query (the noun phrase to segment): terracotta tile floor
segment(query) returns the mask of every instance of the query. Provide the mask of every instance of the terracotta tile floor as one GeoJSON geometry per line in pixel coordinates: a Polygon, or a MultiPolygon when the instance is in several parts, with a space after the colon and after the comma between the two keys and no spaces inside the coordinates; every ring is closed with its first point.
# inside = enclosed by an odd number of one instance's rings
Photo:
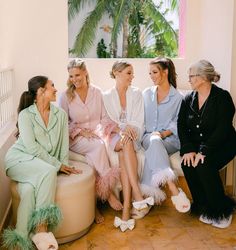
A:
{"type": "Polygon", "coordinates": [[[234,217],[231,227],[224,229],[217,229],[209,225],[206,225],[198,221],[197,217],[190,216],[189,214],[181,214],[176,211],[172,205],[170,199],[168,199],[160,206],[155,206],[146,217],[140,220],[136,220],[136,226],[134,230],[123,233],[118,229],[116,229],[113,225],[114,216],[120,215],[118,211],[117,213],[107,206],[102,207],[102,211],[105,218],[105,222],[99,225],[93,224],[88,234],[77,240],[68,244],[60,245],[60,250],[108,250],[112,249],[119,250],[170,250],[180,250],[199,249],[203,250],[236,249],[236,214],[234,217]]]}
{"type": "MultiPolygon", "coordinates": [[[[226,229],[218,229],[200,222],[197,217],[190,216],[189,214],[181,214],[176,211],[168,197],[167,200],[160,206],[155,206],[146,217],[140,220],[136,220],[136,225],[134,230],[123,233],[118,229],[113,226],[113,221],[115,216],[120,216],[120,213],[113,210],[106,204],[102,207],[102,212],[105,218],[105,222],[99,225],[93,224],[89,232],[81,238],[75,241],[66,244],[60,245],[59,249],[62,250],[142,250],[198,250],[227,250],[231,249],[236,250],[236,214],[234,214],[232,225],[226,229]]],[[[182,176],[179,179],[179,184],[186,193],[188,197],[191,197],[185,180],[182,176]]],[[[166,190],[169,198],[170,196],[168,190],[166,190]]]]}

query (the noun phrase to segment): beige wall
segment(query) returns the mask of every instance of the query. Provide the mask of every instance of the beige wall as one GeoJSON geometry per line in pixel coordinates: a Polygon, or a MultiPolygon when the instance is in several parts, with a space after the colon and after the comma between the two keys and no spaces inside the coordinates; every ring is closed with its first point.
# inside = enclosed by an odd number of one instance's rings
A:
{"type": "Polygon", "coordinates": [[[236,3],[234,3],[234,5],[233,10],[235,14],[234,13],[233,26],[233,33],[232,44],[234,44],[234,45],[232,49],[232,60],[231,67],[232,71],[231,72],[231,86],[230,90],[234,100],[235,105],[236,103],[236,69],[236,45],[235,47],[236,41],[236,3]]]}
{"type": "MultiPolygon", "coordinates": [[[[28,79],[32,76],[38,74],[48,75],[55,83],[59,91],[64,89],[67,76],[66,69],[68,50],[67,0],[0,0],[0,68],[13,66],[15,70],[16,87],[15,100],[17,105],[20,95],[26,88],[28,79]]],[[[190,63],[199,59],[203,58],[210,59],[223,76],[219,85],[229,90],[236,101],[236,88],[233,84],[236,80],[236,76],[232,69],[236,67],[236,62],[233,58],[236,58],[235,48],[233,48],[233,38],[235,45],[236,40],[235,27],[235,17],[236,13],[234,0],[187,0],[186,33],[186,54],[184,58],[174,60],[179,77],[178,83],[181,88],[188,88],[187,77],[187,69],[190,63]]],[[[110,87],[113,83],[109,76],[109,71],[114,60],[110,59],[103,59],[96,60],[88,58],[87,62],[92,82],[98,85],[104,89],[110,87]]],[[[134,84],[143,89],[151,83],[148,77],[148,59],[131,59],[134,66],[135,74],[134,84]]],[[[0,226],[3,216],[2,212],[6,208],[9,201],[9,193],[2,192],[2,186],[0,186],[1,195],[0,198],[0,226]]],[[[0,184],[5,177],[2,168],[2,160],[6,149],[1,148],[0,151],[0,184]]],[[[4,189],[8,191],[8,184],[4,182],[4,189]]]]}
{"type": "MultiPolygon", "coordinates": [[[[236,107],[236,70],[235,72],[236,66],[236,47],[234,46],[233,45],[232,56],[232,63],[231,67],[232,71],[231,78],[231,93],[236,107]]],[[[235,46],[236,42],[236,14],[234,15],[233,26],[233,42],[232,42],[235,46]]],[[[232,180],[235,184],[236,182],[236,161],[234,158],[234,168],[232,167],[230,174],[232,174],[232,180]]],[[[236,196],[236,186],[234,186],[234,190],[233,190],[235,198],[236,196]]],[[[234,7],[233,9],[235,14],[236,12],[236,3],[234,3],[234,7]]],[[[235,117],[235,128],[236,126],[236,115],[235,117]]]]}
{"type": "Polygon", "coordinates": [[[40,74],[50,76],[56,83],[65,82],[65,70],[68,55],[67,51],[68,43],[67,6],[67,0],[39,0],[0,0],[0,45],[0,67],[13,66],[15,70],[15,74],[17,89],[16,96],[18,101],[20,93],[26,89],[28,79],[34,75],[40,74]]]}
{"type": "Polygon", "coordinates": [[[14,143],[15,139],[13,130],[15,126],[15,124],[11,124],[13,125],[10,127],[12,132],[8,131],[4,131],[4,135],[0,134],[2,140],[6,135],[8,138],[8,140],[4,142],[3,144],[1,140],[0,155],[0,231],[3,225],[5,217],[6,219],[8,209],[10,204],[10,195],[9,184],[10,182],[8,177],[6,176],[4,168],[4,164],[3,160],[7,151],[10,146],[14,143]]]}

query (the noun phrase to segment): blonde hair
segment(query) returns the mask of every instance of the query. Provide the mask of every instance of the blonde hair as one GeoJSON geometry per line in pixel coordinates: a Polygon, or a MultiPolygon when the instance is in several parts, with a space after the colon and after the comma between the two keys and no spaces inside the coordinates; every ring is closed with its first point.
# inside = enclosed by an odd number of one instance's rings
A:
{"type": "MultiPolygon", "coordinates": [[[[91,84],[90,83],[89,75],[87,70],[85,62],[81,59],[77,58],[73,58],[75,59],[70,60],[67,66],[67,69],[68,71],[73,68],[77,68],[79,69],[87,72],[86,79],[87,85],[91,84]]],[[[68,87],[66,93],[69,100],[70,101],[74,100],[75,94],[74,92],[76,87],[74,85],[70,80],[68,77],[67,84],[68,87]]]]}
{"type": "Polygon", "coordinates": [[[195,63],[190,66],[189,71],[191,70],[195,72],[197,74],[201,76],[207,77],[206,78],[207,80],[211,82],[218,82],[220,79],[220,75],[217,71],[216,73],[214,66],[208,61],[206,60],[201,60],[195,63]]]}
{"type": "Polygon", "coordinates": [[[132,63],[127,62],[129,61],[121,60],[117,60],[119,61],[115,61],[112,67],[112,71],[111,69],[110,74],[111,78],[115,79],[115,77],[114,72],[118,71],[119,72],[123,71],[126,68],[133,65],[130,64],[132,63]]]}

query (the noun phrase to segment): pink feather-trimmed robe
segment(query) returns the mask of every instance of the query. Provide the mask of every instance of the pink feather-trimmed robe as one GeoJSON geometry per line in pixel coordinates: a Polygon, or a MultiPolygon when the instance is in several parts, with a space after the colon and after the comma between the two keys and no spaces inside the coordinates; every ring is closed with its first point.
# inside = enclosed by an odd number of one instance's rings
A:
{"type": "Polygon", "coordinates": [[[70,102],[68,98],[66,92],[62,93],[58,104],[68,113],[69,123],[70,150],[85,156],[89,165],[95,168],[96,172],[96,190],[97,196],[103,200],[106,200],[109,196],[111,191],[119,180],[119,167],[111,167],[109,162],[104,140],[103,139],[104,132],[106,127],[109,127],[112,122],[109,118],[105,110],[100,89],[90,84],[85,102],[84,104],[78,95],[75,91],[75,98],[70,102]],[[94,138],[90,139],[80,136],[79,133],[83,128],[90,129],[100,137],[99,139],[94,138]]]}

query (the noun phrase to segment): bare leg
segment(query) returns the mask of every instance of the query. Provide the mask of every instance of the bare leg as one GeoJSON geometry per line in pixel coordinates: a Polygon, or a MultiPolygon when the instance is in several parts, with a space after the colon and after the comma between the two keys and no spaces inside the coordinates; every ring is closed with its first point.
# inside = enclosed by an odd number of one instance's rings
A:
{"type": "Polygon", "coordinates": [[[168,187],[172,195],[174,196],[179,194],[179,191],[175,183],[176,182],[171,181],[167,181],[168,187]]]}
{"type": "Polygon", "coordinates": [[[121,202],[117,198],[113,192],[112,190],[108,198],[108,201],[110,205],[113,209],[118,211],[121,210],[122,210],[123,206],[121,202]]]}
{"type": "Polygon", "coordinates": [[[124,158],[124,156],[122,151],[121,150],[118,154],[119,156],[119,160],[121,171],[121,179],[123,195],[124,202],[123,203],[122,220],[126,221],[130,219],[130,215],[131,199],[131,186],[129,180],[128,174],[126,170],[124,158]]]}
{"type": "Polygon", "coordinates": [[[95,212],[95,222],[96,224],[100,224],[100,223],[104,222],[104,218],[102,214],[100,212],[97,206],[96,205],[95,212]]]}
{"type": "Polygon", "coordinates": [[[138,165],[136,153],[133,146],[133,142],[131,141],[128,142],[128,143],[123,146],[124,161],[130,184],[131,185],[134,198],[136,201],[140,201],[143,200],[143,197],[139,186],[138,173],[137,171],[138,165]]]}
{"type": "Polygon", "coordinates": [[[42,224],[38,225],[35,231],[35,233],[46,232],[47,232],[47,225],[45,224],[42,224]]]}

